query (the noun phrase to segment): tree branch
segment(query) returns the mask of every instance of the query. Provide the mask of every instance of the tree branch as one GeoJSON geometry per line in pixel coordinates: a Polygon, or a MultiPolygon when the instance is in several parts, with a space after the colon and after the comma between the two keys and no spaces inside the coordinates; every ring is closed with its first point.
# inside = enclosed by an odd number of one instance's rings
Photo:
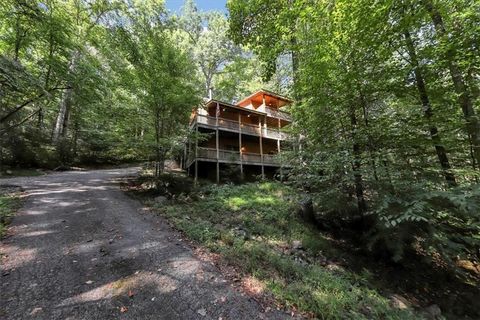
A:
{"type": "Polygon", "coordinates": [[[37,110],[36,111],[29,115],[18,123],[15,124],[1,130],[0,131],[0,135],[2,135],[7,132],[11,129],[17,127],[21,125],[27,121],[41,111],[41,108],[37,110]]]}
{"type": "Polygon", "coordinates": [[[17,106],[12,110],[9,112],[4,116],[0,118],[0,123],[2,123],[6,122],[9,118],[22,109],[28,105],[34,102],[48,94],[49,94],[54,91],[58,90],[62,90],[71,89],[71,87],[55,87],[43,92],[35,97],[28,100],[17,106]]]}

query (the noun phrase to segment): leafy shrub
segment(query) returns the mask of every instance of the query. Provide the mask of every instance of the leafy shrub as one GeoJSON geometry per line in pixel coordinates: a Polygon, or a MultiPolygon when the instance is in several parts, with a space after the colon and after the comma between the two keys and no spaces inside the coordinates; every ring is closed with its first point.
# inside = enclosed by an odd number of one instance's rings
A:
{"type": "Polygon", "coordinates": [[[452,263],[454,259],[461,257],[470,258],[478,255],[477,251],[480,246],[480,218],[478,214],[480,210],[480,186],[458,187],[445,190],[428,190],[425,186],[411,185],[393,194],[384,195],[376,202],[376,206],[370,213],[375,216],[376,224],[367,234],[369,248],[383,248],[390,252],[395,262],[401,259],[405,250],[415,245],[430,256],[438,254],[445,260],[452,263]]]}
{"type": "Polygon", "coordinates": [[[338,235],[351,236],[368,251],[376,255],[401,263],[407,252],[418,253],[429,260],[453,265],[457,259],[479,259],[480,237],[480,186],[466,181],[457,187],[446,187],[436,172],[431,170],[418,170],[416,179],[412,181],[411,168],[395,167],[377,167],[376,176],[369,174],[369,161],[362,159],[363,170],[359,172],[362,176],[364,197],[367,204],[367,210],[360,214],[355,191],[355,173],[352,169],[352,155],[347,152],[330,153],[329,152],[303,152],[301,159],[298,155],[293,155],[291,161],[293,168],[290,173],[290,182],[299,187],[310,192],[314,200],[320,225],[338,235]]]}
{"type": "Polygon", "coordinates": [[[178,199],[157,207],[164,215],[191,238],[205,245],[210,249],[219,253],[228,261],[261,282],[264,288],[275,295],[285,305],[313,314],[324,319],[360,319],[373,318],[396,319],[411,319],[416,317],[410,310],[395,310],[389,305],[389,301],[374,290],[365,285],[363,276],[354,274],[342,268],[333,271],[315,263],[315,257],[324,254],[339,256],[339,254],[315,227],[305,224],[295,213],[296,204],[303,196],[296,188],[275,182],[239,184],[209,185],[201,187],[195,200],[178,199]],[[293,241],[300,241],[303,249],[291,251],[293,241]],[[307,258],[311,263],[306,263],[307,258]]]}
{"type": "Polygon", "coordinates": [[[14,212],[17,208],[20,202],[20,198],[15,194],[4,194],[0,192],[0,238],[5,234],[6,228],[12,217],[14,212]]]}

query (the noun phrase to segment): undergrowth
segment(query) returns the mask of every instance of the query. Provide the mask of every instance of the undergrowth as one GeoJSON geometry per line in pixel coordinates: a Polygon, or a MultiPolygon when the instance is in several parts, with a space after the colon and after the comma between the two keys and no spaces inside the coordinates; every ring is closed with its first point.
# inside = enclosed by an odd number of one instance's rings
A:
{"type": "Polygon", "coordinates": [[[15,193],[2,193],[0,189],[0,239],[5,235],[6,229],[14,213],[19,206],[20,202],[20,197],[15,193]]]}
{"type": "Polygon", "coordinates": [[[27,177],[40,176],[44,174],[42,171],[36,169],[18,168],[14,168],[7,170],[4,172],[0,172],[0,179],[2,178],[23,177],[27,177]]]}
{"type": "Polygon", "coordinates": [[[266,290],[274,295],[278,301],[289,307],[322,319],[411,319],[419,316],[409,309],[405,310],[395,309],[390,305],[389,300],[368,285],[369,273],[365,272],[360,274],[348,271],[335,261],[326,261],[325,256],[333,257],[338,256],[336,250],[328,239],[311,226],[304,224],[296,214],[295,206],[301,195],[290,187],[274,182],[244,184],[239,186],[230,185],[202,187],[194,198],[181,194],[166,204],[152,205],[188,236],[213,251],[219,253],[229,262],[260,281],[266,290]]]}

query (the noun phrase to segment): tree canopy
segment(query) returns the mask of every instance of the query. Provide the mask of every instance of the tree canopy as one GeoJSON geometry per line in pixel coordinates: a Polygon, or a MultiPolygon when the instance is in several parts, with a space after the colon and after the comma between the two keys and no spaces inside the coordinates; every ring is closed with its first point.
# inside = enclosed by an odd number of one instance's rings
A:
{"type": "Polygon", "coordinates": [[[351,215],[362,225],[364,239],[369,247],[389,251],[397,261],[418,236],[425,240],[422,245],[426,251],[446,253],[446,257],[475,254],[474,243],[478,243],[479,166],[478,149],[478,45],[479,5],[473,1],[340,1],[249,1],[229,0],[228,5],[231,14],[230,28],[234,41],[251,47],[267,63],[289,50],[297,60],[294,89],[298,100],[294,108],[295,131],[304,137],[300,151],[290,153],[291,178],[315,193],[323,212],[331,212],[343,217],[351,215]]]}
{"type": "Polygon", "coordinates": [[[324,219],[358,230],[359,240],[367,250],[383,253],[399,262],[410,248],[419,248],[431,261],[440,255],[452,265],[458,257],[478,257],[480,226],[480,170],[480,2],[471,0],[228,0],[229,14],[199,11],[193,0],[187,0],[179,14],[168,13],[162,0],[63,0],[3,0],[0,6],[0,161],[6,165],[50,167],[65,165],[154,160],[159,175],[167,158],[179,158],[187,138],[190,112],[212,93],[214,98],[228,102],[236,101],[262,87],[279,93],[292,95],[296,101],[290,108],[294,121],[289,130],[291,149],[281,154],[288,182],[310,194],[324,219]]]}

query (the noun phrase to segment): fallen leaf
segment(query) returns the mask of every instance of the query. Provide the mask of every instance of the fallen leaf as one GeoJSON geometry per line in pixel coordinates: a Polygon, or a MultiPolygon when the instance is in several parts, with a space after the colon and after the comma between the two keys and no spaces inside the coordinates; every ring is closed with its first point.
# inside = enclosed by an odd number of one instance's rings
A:
{"type": "Polygon", "coordinates": [[[31,311],[30,315],[36,315],[38,313],[43,311],[44,310],[40,307],[36,307],[31,311]]]}
{"type": "Polygon", "coordinates": [[[127,312],[128,310],[128,308],[124,306],[123,305],[120,309],[120,312],[123,313],[127,312]]]}
{"type": "Polygon", "coordinates": [[[128,291],[128,295],[131,299],[134,295],[134,294],[132,290],[130,290],[128,291]]]}

